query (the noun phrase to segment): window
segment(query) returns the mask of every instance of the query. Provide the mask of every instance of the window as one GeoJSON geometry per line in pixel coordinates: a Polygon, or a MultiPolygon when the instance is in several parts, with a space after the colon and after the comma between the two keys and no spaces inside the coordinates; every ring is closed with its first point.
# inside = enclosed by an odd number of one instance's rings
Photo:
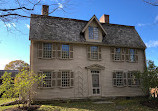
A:
{"type": "Polygon", "coordinates": [[[88,49],[88,58],[92,60],[101,60],[101,47],[97,46],[89,46],[87,47],[88,49]]]}
{"type": "Polygon", "coordinates": [[[69,45],[62,45],[62,58],[65,59],[69,58],[69,45]]]}
{"type": "Polygon", "coordinates": [[[90,47],[91,49],[91,59],[98,59],[98,47],[96,46],[92,46],[90,47]]]}
{"type": "Polygon", "coordinates": [[[74,77],[73,72],[69,71],[61,71],[61,87],[64,87],[62,88],[66,87],[70,87],[74,86],[74,82],[73,79],[74,77]]]}
{"type": "Polygon", "coordinates": [[[136,86],[140,86],[140,80],[137,78],[136,77],[137,71],[131,71],[124,73],[126,72],[120,71],[116,71],[114,72],[113,73],[113,86],[119,87],[120,86],[127,86],[131,87],[136,86]],[[126,83],[127,80],[127,85],[126,83]]]}
{"type": "Polygon", "coordinates": [[[126,47],[126,61],[131,62],[138,62],[138,58],[137,49],[127,49],[126,47]]]}
{"type": "Polygon", "coordinates": [[[89,26],[88,30],[89,28],[89,39],[93,39],[98,40],[99,36],[99,32],[98,27],[95,27],[89,26]]]}
{"type": "Polygon", "coordinates": [[[43,87],[51,87],[51,72],[43,72],[45,75],[46,76],[43,80],[43,87]]]}
{"type": "Polygon", "coordinates": [[[114,58],[117,62],[117,60],[121,60],[121,48],[116,48],[115,58],[114,58]]]}
{"type": "Polygon", "coordinates": [[[135,74],[138,72],[134,71],[129,71],[128,74],[128,86],[139,86],[140,84],[140,80],[136,78],[135,74]]]}
{"type": "Polygon", "coordinates": [[[48,88],[61,87],[65,88],[66,87],[73,87],[74,85],[74,73],[71,71],[60,71],[56,72],[52,71],[45,71],[43,72],[38,72],[39,75],[44,74],[46,77],[41,81],[44,81],[40,83],[39,86],[42,87],[48,88]]]}
{"type": "Polygon", "coordinates": [[[124,61],[125,58],[124,55],[125,57],[124,52],[124,48],[116,48],[112,47],[111,50],[112,60],[115,61],[124,61]]]}
{"type": "Polygon", "coordinates": [[[51,58],[52,56],[52,44],[50,43],[44,43],[43,46],[43,57],[46,58],[51,58]]]}
{"type": "Polygon", "coordinates": [[[70,72],[69,71],[65,71],[63,72],[62,73],[62,87],[69,87],[70,85],[70,72]]]}
{"type": "Polygon", "coordinates": [[[134,49],[130,49],[130,53],[129,57],[131,62],[135,62],[135,50],[134,49]]]}
{"type": "Polygon", "coordinates": [[[89,39],[93,39],[93,27],[90,27],[89,25],[89,39]]]}
{"type": "Polygon", "coordinates": [[[120,87],[122,87],[126,85],[126,74],[121,71],[117,71],[113,73],[113,86],[120,87]]]}

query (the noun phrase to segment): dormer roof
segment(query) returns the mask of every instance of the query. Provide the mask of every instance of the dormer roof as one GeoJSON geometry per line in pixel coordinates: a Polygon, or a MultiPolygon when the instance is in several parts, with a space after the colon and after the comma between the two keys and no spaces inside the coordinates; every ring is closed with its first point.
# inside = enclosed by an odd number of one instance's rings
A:
{"type": "Polygon", "coordinates": [[[84,33],[85,31],[93,20],[95,20],[97,24],[98,24],[102,31],[103,31],[104,35],[108,34],[107,33],[100,23],[96,16],[94,14],[93,16],[88,22],[81,32],[84,33]]]}

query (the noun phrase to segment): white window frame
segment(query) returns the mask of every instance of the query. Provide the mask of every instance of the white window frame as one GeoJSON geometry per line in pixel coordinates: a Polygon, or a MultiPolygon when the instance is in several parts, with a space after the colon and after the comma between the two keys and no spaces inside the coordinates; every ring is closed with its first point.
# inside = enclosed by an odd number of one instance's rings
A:
{"type": "Polygon", "coordinates": [[[98,40],[99,38],[99,28],[97,27],[89,26],[88,29],[89,33],[89,37],[87,38],[94,40],[98,40]],[[90,32],[91,31],[93,32],[90,32]],[[91,35],[91,36],[90,37],[90,35],[91,35]]]}
{"type": "Polygon", "coordinates": [[[43,43],[43,58],[52,58],[52,50],[53,46],[52,48],[52,43],[43,43]],[[46,46],[45,47],[45,45],[46,45],[46,46]],[[49,45],[51,46],[48,46],[49,45]],[[49,50],[49,48],[50,48],[50,49],[49,50]]]}
{"type": "Polygon", "coordinates": [[[42,87],[45,88],[51,88],[52,86],[52,75],[51,71],[43,71],[43,73],[46,77],[44,79],[43,77],[43,82],[42,87]],[[46,73],[50,73],[50,78],[47,78],[46,74],[46,73]],[[47,83],[49,80],[50,84],[48,86],[47,83]]]}
{"type": "Polygon", "coordinates": [[[70,57],[70,45],[68,44],[62,44],[61,47],[61,58],[64,59],[69,59],[70,57]],[[66,49],[67,48],[69,49],[65,50],[65,53],[63,49],[66,49]],[[64,46],[69,46],[67,47],[62,47],[64,46]],[[66,55],[67,52],[68,55],[66,55]]]}
{"type": "Polygon", "coordinates": [[[113,86],[118,87],[125,87],[126,85],[126,76],[125,78],[126,74],[122,71],[114,71],[113,74],[113,86]],[[114,72],[115,74],[116,77],[114,77],[114,72]],[[122,75],[121,76],[121,77],[118,76],[122,75]],[[116,81],[116,85],[115,83],[116,81]],[[120,83],[120,81],[121,81],[121,82],[120,83]]]}
{"type": "Polygon", "coordinates": [[[129,87],[139,87],[140,85],[140,80],[137,78],[136,78],[134,74],[138,72],[136,71],[128,71],[127,75],[127,79],[128,83],[127,81],[129,87]]]}

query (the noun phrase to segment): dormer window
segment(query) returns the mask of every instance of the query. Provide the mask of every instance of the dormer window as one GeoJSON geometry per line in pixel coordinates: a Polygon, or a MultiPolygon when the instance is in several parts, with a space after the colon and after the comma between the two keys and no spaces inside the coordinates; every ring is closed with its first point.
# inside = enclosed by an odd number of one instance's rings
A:
{"type": "Polygon", "coordinates": [[[99,36],[99,34],[98,27],[94,27],[90,26],[88,27],[89,29],[89,39],[91,39],[98,40],[99,36]]]}

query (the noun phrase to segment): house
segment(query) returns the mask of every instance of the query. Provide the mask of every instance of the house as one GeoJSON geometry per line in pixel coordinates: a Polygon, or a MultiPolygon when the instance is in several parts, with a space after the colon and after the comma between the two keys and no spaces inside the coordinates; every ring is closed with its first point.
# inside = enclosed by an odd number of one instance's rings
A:
{"type": "Polygon", "coordinates": [[[49,16],[48,14],[49,6],[44,5],[42,9],[42,15],[31,15],[29,40],[31,41],[30,52],[30,60],[31,70],[38,74],[44,73],[47,77],[42,80],[46,82],[39,85],[35,89],[37,93],[34,98],[39,100],[58,99],[69,98],[67,99],[90,98],[115,97],[124,96],[141,96],[143,93],[140,88],[140,82],[134,75],[136,71],[143,71],[146,67],[146,62],[145,51],[146,47],[144,43],[137,32],[134,26],[130,26],[114,24],[109,23],[109,15],[103,15],[99,21],[95,15],[89,20],[90,21],[67,18],[49,16]]]}

